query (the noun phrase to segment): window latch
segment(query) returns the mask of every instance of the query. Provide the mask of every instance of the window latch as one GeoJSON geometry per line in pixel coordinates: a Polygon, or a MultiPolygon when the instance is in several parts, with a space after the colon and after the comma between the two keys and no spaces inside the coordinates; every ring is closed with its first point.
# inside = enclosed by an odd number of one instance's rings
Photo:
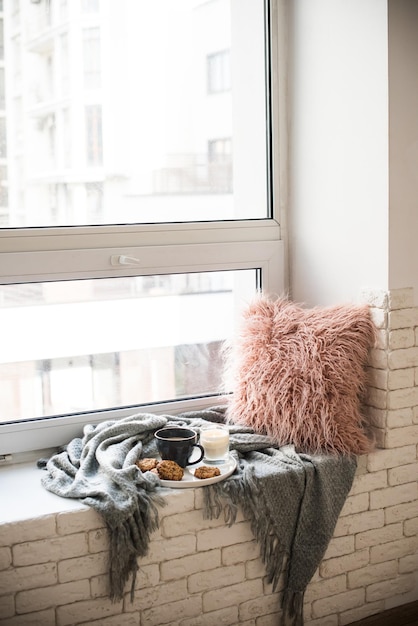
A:
{"type": "Polygon", "coordinates": [[[112,267],[113,266],[136,265],[140,265],[140,261],[138,258],[124,255],[111,255],[110,259],[112,267]]]}

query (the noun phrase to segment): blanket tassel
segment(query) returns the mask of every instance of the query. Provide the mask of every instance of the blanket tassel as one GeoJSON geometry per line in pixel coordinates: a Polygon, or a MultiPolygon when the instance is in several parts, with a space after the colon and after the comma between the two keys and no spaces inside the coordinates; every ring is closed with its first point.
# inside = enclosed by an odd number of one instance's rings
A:
{"type": "Polygon", "coordinates": [[[287,589],[283,597],[282,608],[282,617],[281,626],[303,626],[304,622],[303,615],[303,608],[304,592],[294,592],[287,589]]]}

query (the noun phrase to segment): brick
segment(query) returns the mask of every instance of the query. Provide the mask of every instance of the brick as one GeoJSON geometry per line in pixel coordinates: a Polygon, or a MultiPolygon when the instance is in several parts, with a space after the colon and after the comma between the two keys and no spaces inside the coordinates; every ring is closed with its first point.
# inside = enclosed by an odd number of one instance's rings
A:
{"type": "Polygon", "coordinates": [[[43,563],[51,561],[56,561],[73,556],[81,556],[87,552],[87,540],[85,534],[80,533],[78,534],[54,538],[47,540],[34,541],[15,545],[12,550],[13,558],[13,565],[20,566],[43,563]]]}
{"type": "Polygon", "coordinates": [[[404,557],[411,554],[414,554],[418,548],[418,537],[410,537],[391,542],[386,543],[381,546],[375,546],[370,548],[370,560],[371,564],[378,563],[404,557]]]}
{"type": "Polygon", "coordinates": [[[379,529],[358,533],[355,538],[355,542],[356,550],[359,550],[363,548],[382,544],[399,539],[403,537],[403,523],[397,523],[395,524],[389,525],[379,529]]]}
{"type": "Polygon", "coordinates": [[[160,522],[165,518],[180,513],[184,513],[188,511],[192,511],[195,507],[195,501],[194,490],[181,491],[177,490],[171,490],[168,494],[164,496],[165,503],[165,507],[159,507],[159,514],[160,522]]]}
{"type": "Polygon", "coordinates": [[[96,620],[90,620],[88,623],[84,622],[79,626],[138,626],[140,623],[140,615],[138,611],[137,613],[123,614],[118,614],[96,620]]]}
{"type": "Polygon", "coordinates": [[[0,596],[0,616],[4,618],[12,617],[15,613],[15,605],[14,596],[10,594],[11,595],[6,595],[0,596]]]}
{"type": "Polygon", "coordinates": [[[391,579],[397,576],[398,565],[396,560],[386,562],[377,564],[369,565],[363,568],[358,569],[348,573],[347,578],[348,587],[352,589],[360,587],[364,588],[373,583],[391,579]]]}
{"type": "Polygon", "coordinates": [[[387,424],[386,424],[389,429],[402,427],[409,426],[413,424],[413,409],[410,407],[406,407],[408,408],[387,411],[387,424]]]}
{"type": "Polygon", "coordinates": [[[269,615],[277,613],[280,608],[279,601],[280,603],[280,595],[277,593],[258,596],[254,595],[257,587],[254,584],[257,581],[253,581],[253,586],[252,593],[251,592],[245,597],[237,597],[237,604],[239,604],[239,616],[240,620],[239,623],[255,618],[258,624],[258,615],[269,615]]]}
{"type": "Polygon", "coordinates": [[[306,590],[304,598],[304,602],[311,602],[318,599],[327,597],[341,593],[347,590],[346,575],[342,574],[329,579],[323,579],[317,582],[309,584],[306,590]]]}
{"type": "Polygon", "coordinates": [[[182,557],[196,553],[196,543],[197,539],[195,535],[188,534],[181,537],[177,537],[169,539],[163,539],[159,541],[151,541],[149,548],[148,554],[141,559],[141,564],[159,563],[182,557]]]}
{"type": "Polygon", "coordinates": [[[12,561],[12,556],[11,549],[8,547],[3,547],[1,548],[0,549],[0,571],[6,569],[11,565],[12,561]]]}
{"type": "Polygon", "coordinates": [[[407,308],[403,309],[389,312],[388,317],[388,325],[390,330],[413,327],[418,325],[418,308],[407,308]]]}
{"type": "Polygon", "coordinates": [[[112,615],[119,615],[122,611],[122,601],[114,603],[107,599],[103,599],[97,600],[77,601],[57,608],[57,619],[59,626],[68,626],[81,623],[88,623],[92,620],[101,620],[112,615]]]}
{"type": "Polygon", "coordinates": [[[88,579],[64,584],[18,592],[16,596],[16,609],[18,613],[28,613],[45,609],[55,605],[57,606],[75,602],[89,598],[90,594],[90,589],[88,579]]]}
{"type": "Polygon", "coordinates": [[[108,552],[103,552],[92,555],[88,555],[72,559],[64,559],[58,563],[58,576],[59,582],[67,582],[77,580],[80,578],[80,572],[83,578],[90,578],[108,572],[109,568],[109,556],[108,552]]]}
{"type": "Polygon", "coordinates": [[[206,572],[204,576],[199,573],[188,576],[188,589],[190,593],[199,593],[213,589],[241,582],[245,580],[245,564],[235,564],[237,565],[225,566],[206,572]]]}
{"type": "Polygon", "coordinates": [[[392,310],[410,308],[414,306],[414,291],[412,287],[402,288],[390,290],[388,293],[388,308],[392,310]]]}
{"type": "Polygon", "coordinates": [[[57,533],[61,535],[76,534],[74,533],[85,532],[100,528],[104,528],[105,525],[102,518],[94,509],[89,508],[84,511],[67,511],[64,513],[57,514],[56,519],[56,523],[57,533]]]}
{"type": "MultiPolygon", "coordinates": [[[[260,558],[245,562],[245,571],[247,580],[251,580],[257,578],[263,579],[266,574],[266,568],[260,558]]],[[[276,589],[279,590],[279,588],[276,589]]]]}
{"type": "Polygon", "coordinates": [[[375,407],[371,406],[367,406],[367,415],[368,421],[372,427],[373,426],[380,428],[385,428],[387,421],[387,409],[379,409],[375,407]]]}
{"type": "MultiPolygon", "coordinates": [[[[408,427],[392,429],[387,432],[386,442],[388,448],[395,448],[405,446],[412,441],[418,441],[418,425],[414,425],[408,427]]],[[[418,392],[418,386],[417,388],[417,394],[418,392]]]]}
{"type": "Polygon", "coordinates": [[[398,485],[375,491],[370,494],[370,509],[380,509],[398,504],[418,499],[418,482],[411,482],[403,485],[398,485]]]}
{"type": "MultiPolygon", "coordinates": [[[[95,576],[90,579],[90,593],[92,598],[104,597],[109,595],[110,587],[109,576],[107,573],[102,575],[95,576]]],[[[129,580],[124,591],[128,592],[128,583],[130,588],[131,580],[129,580]]],[[[157,583],[159,582],[157,579],[157,583]]]]}
{"type": "Polygon", "coordinates": [[[418,402],[418,388],[412,386],[405,389],[391,390],[387,392],[387,409],[392,410],[406,408],[415,406],[418,402]]]}
{"type": "Polygon", "coordinates": [[[373,368],[369,367],[367,370],[367,380],[368,386],[374,387],[378,389],[386,390],[388,382],[388,374],[387,370],[373,368]]]}
{"type": "Polygon", "coordinates": [[[57,575],[57,568],[55,563],[48,563],[44,564],[30,566],[14,568],[0,573],[0,595],[27,589],[34,589],[42,587],[54,585],[58,582],[57,575]]]}
{"type": "Polygon", "coordinates": [[[399,594],[403,594],[413,590],[415,583],[415,577],[410,575],[404,574],[406,575],[398,575],[390,580],[372,584],[367,587],[366,592],[366,601],[371,602],[384,599],[399,594]]]}
{"type": "Polygon", "coordinates": [[[375,324],[376,328],[377,328],[376,339],[375,343],[373,347],[376,349],[383,349],[386,351],[388,347],[388,334],[386,324],[387,317],[384,312],[379,318],[378,325],[375,324]]]}
{"type": "Polygon", "coordinates": [[[221,565],[221,550],[218,549],[192,555],[177,559],[173,559],[169,561],[162,562],[160,566],[161,572],[161,580],[172,580],[186,577],[192,574],[209,570],[213,570],[221,565]]]}
{"type": "Polygon", "coordinates": [[[341,511],[341,515],[349,515],[363,511],[367,510],[369,507],[369,492],[364,492],[354,495],[350,495],[346,500],[341,511]]]}
{"type": "Polygon", "coordinates": [[[88,542],[89,552],[93,553],[106,551],[109,550],[109,536],[108,532],[106,528],[101,528],[88,532],[88,542]]]}
{"type": "Polygon", "coordinates": [[[325,559],[333,558],[344,555],[354,552],[354,536],[346,536],[342,537],[333,537],[330,542],[325,553],[324,558],[325,559]]]}
{"type": "Polygon", "coordinates": [[[416,573],[418,570],[418,553],[408,555],[399,559],[399,573],[416,573]]]}
{"type": "Polygon", "coordinates": [[[360,476],[356,476],[351,490],[350,495],[354,495],[359,493],[370,492],[376,489],[383,488],[387,486],[387,472],[383,470],[381,471],[373,472],[369,472],[360,476]]]}
{"type": "Polygon", "coordinates": [[[418,366],[418,346],[409,348],[401,349],[391,351],[388,355],[388,366],[390,370],[394,370],[408,368],[413,368],[418,366]]]}
{"type": "Polygon", "coordinates": [[[388,479],[389,485],[396,485],[408,483],[412,480],[418,480],[418,467],[416,463],[414,464],[410,464],[391,469],[388,472],[388,479]]]}
{"type": "Polygon", "coordinates": [[[414,386],[414,375],[415,373],[414,368],[407,368],[403,369],[397,370],[392,370],[388,372],[388,379],[387,381],[389,390],[397,390],[402,389],[409,388],[414,386]]]}
{"type": "MultiPolygon", "coordinates": [[[[32,613],[25,615],[21,614],[10,618],[5,622],[5,626],[56,626],[55,613],[55,609],[48,609],[48,610],[32,613]]],[[[0,605],[0,617],[8,617],[1,610],[1,602],[0,605]]]]}
{"type": "Polygon", "coordinates": [[[386,508],[385,513],[385,523],[390,524],[398,521],[403,520],[414,518],[417,514],[418,506],[418,502],[409,502],[396,506],[386,508]]]}
{"type": "Polygon", "coordinates": [[[359,476],[364,474],[367,473],[367,455],[362,455],[357,458],[357,466],[355,474],[355,476],[359,476]]]}
{"type": "Polygon", "coordinates": [[[360,301],[373,307],[384,309],[387,307],[388,297],[387,291],[379,289],[363,288],[360,293],[360,301]]]}
{"type": "Polygon", "coordinates": [[[412,328],[403,328],[405,329],[393,330],[389,332],[389,350],[404,349],[409,348],[414,346],[415,342],[415,336],[414,332],[412,328]]]}
{"type": "Polygon", "coordinates": [[[360,606],[364,603],[365,594],[363,589],[358,589],[356,590],[352,590],[313,602],[312,607],[312,613],[314,618],[318,618],[335,613],[337,613],[360,606]]]}
{"type": "Polygon", "coordinates": [[[182,536],[189,533],[195,533],[197,527],[200,530],[212,528],[218,528],[226,524],[222,518],[210,520],[211,519],[203,519],[201,511],[192,511],[183,514],[179,514],[164,518],[160,525],[163,537],[171,538],[172,537],[182,536]]]}
{"type": "Polygon", "coordinates": [[[174,603],[190,596],[187,589],[187,579],[172,581],[167,581],[162,584],[144,589],[140,589],[135,593],[135,597],[133,603],[130,602],[129,594],[126,595],[125,606],[129,611],[134,610],[144,610],[154,606],[174,603]]]}
{"type": "Polygon", "coordinates": [[[260,546],[254,539],[253,541],[236,544],[222,548],[222,564],[229,565],[249,560],[256,559],[260,556],[260,546]]]}
{"type": "Polygon", "coordinates": [[[365,549],[363,550],[359,550],[351,554],[332,559],[323,560],[319,568],[320,575],[324,578],[327,578],[351,571],[366,566],[369,562],[369,551],[365,549]]]}
{"type": "MultiPolygon", "coordinates": [[[[139,563],[139,567],[136,578],[135,589],[143,589],[149,587],[158,585],[161,581],[159,564],[155,564],[144,566],[141,559],[139,563]]],[[[126,589],[127,591],[131,589],[131,581],[129,580],[126,585],[126,589]]]]}
{"type": "Polygon", "coordinates": [[[387,392],[388,391],[369,386],[367,389],[367,398],[366,400],[367,404],[375,408],[382,409],[387,409],[387,392]]]}
{"type": "MultiPolygon", "coordinates": [[[[407,445],[398,449],[382,450],[369,454],[367,458],[367,464],[370,472],[377,472],[377,471],[403,465],[416,461],[416,449],[414,445],[407,445]]],[[[384,485],[380,485],[379,488],[384,485]]]]}
{"type": "MultiPolygon", "coordinates": [[[[404,535],[408,537],[409,536],[413,536],[418,535],[418,516],[417,518],[411,519],[404,522],[404,535]]],[[[418,509],[417,512],[418,514],[418,509]]]]}
{"type": "Polygon", "coordinates": [[[223,609],[210,612],[188,619],[182,620],[181,626],[235,626],[239,623],[238,612],[238,607],[234,607],[230,606],[223,609]]]}
{"type": "MultiPolygon", "coordinates": [[[[230,606],[237,606],[246,601],[262,597],[264,601],[268,602],[268,598],[264,599],[262,581],[260,580],[254,580],[250,581],[244,581],[240,584],[226,585],[221,590],[212,590],[208,591],[203,594],[203,610],[205,613],[230,606]]],[[[241,619],[248,619],[247,614],[241,619]]],[[[275,608],[277,611],[277,604],[275,608]]]]}
{"type": "Polygon", "coordinates": [[[388,357],[386,349],[378,349],[374,348],[369,351],[369,357],[368,362],[370,366],[375,368],[380,369],[386,370],[388,365],[388,357]]]}
{"type": "Polygon", "coordinates": [[[380,509],[375,511],[368,511],[339,518],[334,531],[334,536],[350,535],[367,530],[375,528],[381,528],[384,524],[384,512],[380,509]]]}
{"type": "MultiPolygon", "coordinates": [[[[338,624],[338,616],[336,615],[328,615],[330,616],[325,616],[318,619],[305,621],[305,626],[337,626],[338,624]]],[[[276,626],[277,624],[279,622],[276,622],[276,626]]],[[[272,626],[274,626],[273,623],[272,626]]]]}
{"type": "Polygon", "coordinates": [[[385,440],[386,430],[376,427],[372,428],[372,432],[374,440],[374,444],[376,449],[381,448],[383,449],[385,446],[385,440]]]}
{"type": "Polygon", "coordinates": [[[156,605],[152,608],[143,611],[141,615],[141,621],[148,626],[162,626],[165,624],[173,625],[173,616],[175,616],[176,620],[182,621],[188,618],[192,618],[200,615],[202,611],[202,602],[200,596],[186,598],[180,601],[174,602],[167,604],[156,605]]]}
{"type": "Polygon", "coordinates": [[[30,541],[35,541],[39,539],[50,538],[56,534],[56,525],[55,516],[50,515],[38,518],[36,520],[28,520],[3,524],[0,525],[0,546],[7,546],[30,541]]]}
{"type": "Polygon", "coordinates": [[[230,527],[223,527],[221,532],[217,529],[212,529],[199,531],[197,538],[197,547],[198,551],[203,551],[219,547],[224,547],[230,545],[251,541],[254,537],[249,522],[243,522],[237,523],[230,527]]]}
{"type": "Polygon", "coordinates": [[[378,330],[384,329],[385,331],[387,328],[387,322],[388,316],[386,311],[374,308],[375,309],[371,309],[371,315],[373,322],[375,326],[378,330]]]}

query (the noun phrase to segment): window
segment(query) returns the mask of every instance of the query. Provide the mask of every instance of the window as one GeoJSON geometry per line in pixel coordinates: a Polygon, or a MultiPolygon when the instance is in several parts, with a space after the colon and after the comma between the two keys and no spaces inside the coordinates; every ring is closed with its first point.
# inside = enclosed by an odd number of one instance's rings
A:
{"type": "Polygon", "coordinates": [[[84,85],[86,89],[96,89],[100,87],[101,71],[100,48],[100,30],[97,26],[93,28],[88,28],[83,30],[83,48],[84,70],[84,85]]]}
{"type": "Polygon", "coordinates": [[[103,159],[102,132],[102,110],[100,105],[89,105],[85,107],[86,133],[86,144],[87,164],[90,166],[98,166],[102,165],[103,159]]]}
{"type": "Polygon", "coordinates": [[[208,91],[210,94],[228,91],[231,89],[230,53],[229,49],[219,52],[208,55],[207,60],[207,69],[208,91]]]}
{"type": "Polygon", "coordinates": [[[0,454],[19,454],[63,444],[79,433],[84,424],[143,411],[174,412],[216,404],[223,393],[221,345],[234,333],[242,308],[260,288],[275,292],[283,291],[283,250],[276,206],[278,166],[271,158],[278,125],[270,75],[275,68],[273,16],[277,16],[276,0],[253,0],[249,3],[172,0],[126,0],[123,12],[117,2],[106,0],[71,3],[71,21],[45,20],[48,5],[53,16],[60,16],[61,0],[42,0],[38,3],[5,3],[6,112],[3,170],[8,194],[0,234],[0,454]],[[23,89],[14,88],[17,77],[23,89]]]}

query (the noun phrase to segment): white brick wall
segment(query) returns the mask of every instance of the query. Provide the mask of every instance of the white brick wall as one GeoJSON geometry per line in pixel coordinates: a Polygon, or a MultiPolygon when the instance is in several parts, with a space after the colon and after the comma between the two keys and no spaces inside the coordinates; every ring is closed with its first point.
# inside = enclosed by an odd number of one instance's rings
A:
{"type": "MultiPolygon", "coordinates": [[[[128,584],[124,600],[116,603],[109,602],[107,572],[108,544],[106,531],[98,515],[92,510],[68,511],[31,520],[0,525],[0,625],[5,626],[74,626],[79,625],[114,626],[277,626],[280,610],[280,589],[274,595],[265,579],[265,571],[249,523],[240,515],[235,525],[229,528],[220,520],[204,520],[202,513],[202,489],[168,491],[168,505],[160,510],[161,525],[153,536],[148,554],[140,563],[134,603],[130,602],[128,584]]],[[[380,448],[360,460],[352,490],[344,506],[328,549],[306,592],[304,609],[306,626],[343,626],[391,607],[418,599],[418,310],[414,308],[411,290],[403,289],[389,293],[373,292],[365,294],[379,328],[379,341],[370,358],[370,382],[367,406],[380,448]]]]}

